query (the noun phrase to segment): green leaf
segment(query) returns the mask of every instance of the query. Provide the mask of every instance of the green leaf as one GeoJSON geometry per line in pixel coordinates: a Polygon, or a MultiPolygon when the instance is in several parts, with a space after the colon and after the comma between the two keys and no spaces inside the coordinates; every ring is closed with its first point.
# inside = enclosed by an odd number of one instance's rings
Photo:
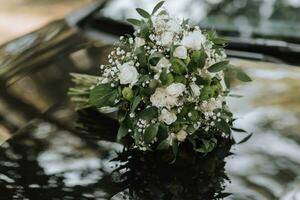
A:
{"type": "Polygon", "coordinates": [[[159,125],[158,138],[158,140],[161,141],[167,138],[169,133],[169,126],[162,123],[159,125]]]}
{"type": "Polygon", "coordinates": [[[162,6],[165,2],[166,1],[162,1],[158,3],[154,8],[152,12],[152,15],[156,13],[162,6]]]}
{"type": "Polygon", "coordinates": [[[208,70],[210,72],[215,73],[225,69],[228,65],[229,63],[229,61],[223,61],[216,63],[209,67],[208,70]]]}
{"type": "Polygon", "coordinates": [[[228,89],[232,88],[231,87],[231,77],[230,72],[226,70],[224,73],[224,81],[227,88],[228,89]]]}
{"type": "Polygon", "coordinates": [[[226,45],[228,41],[227,40],[223,38],[217,37],[218,38],[214,38],[213,37],[212,42],[217,45],[224,46],[226,45]]]}
{"type": "Polygon", "coordinates": [[[136,49],[135,52],[134,52],[138,59],[138,63],[139,62],[141,66],[147,66],[147,60],[145,55],[146,55],[145,49],[142,47],[140,47],[136,49]]]}
{"type": "Polygon", "coordinates": [[[128,134],[128,130],[126,125],[123,123],[122,123],[119,128],[117,135],[117,141],[119,141],[128,134]]]}
{"type": "Polygon", "coordinates": [[[246,142],[247,141],[251,138],[253,134],[252,133],[250,134],[244,138],[239,142],[236,144],[241,144],[246,142]]]}
{"type": "Polygon", "coordinates": [[[148,12],[143,9],[139,8],[136,9],[136,10],[142,17],[146,18],[150,18],[151,16],[148,12]]]}
{"type": "Polygon", "coordinates": [[[107,106],[111,106],[115,105],[115,100],[118,98],[119,94],[117,88],[113,88],[110,83],[106,83],[108,84],[102,84],[98,85],[94,88],[92,90],[89,97],[89,103],[94,106],[98,108],[104,107],[107,106]]]}
{"type": "Polygon", "coordinates": [[[147,128],[146,128],[144,136],[144,142],[147,144],[151,143],[153,140],[157,135],[159,126],[157,125],[159,124],[153,124],[151,125],[147,128]]]}
{"type": "Polygon", "coordinates": [[[138,114],[138,117],[145,120],[149,120],[147,121],[154,119],[152,118],[156,118],[158,115],[158,111],[156,107],[151,107],[147,108],[142,111],[138,114]]]}
{"type": "Polygon", "coordinates": [[[193,52],[191,57],[191,61],[188,66],[192,71],[193,69],[193,71],[198,69],[199,68],[203,68],[205,64],[206,55],[204,50],[203,49],[201,50],[195,51],[193,52]]]}
{"type": "Polygon", "coordinates": [[[178,59],[172,59],[171,63],[172,65],[173,72],[180,75],[185,73],[187,72],[187,68],[185,64],[182,60],[178,59]]]}
{"type": "Polygon", "coordinates": [[[251,82],[252,80],[243,70],[239,69],[238,68],[236,76],[238,80],[245,82],[251,82]]]}
{"type": "Polygon", "coordinates": [[[172,150],[174,157],[174,159],[171,163],[171,164],[176,162],[177,157],[178,153],[178,148],[179,146],[177,141],[173,140],[172,143],[172,150]]]}
{"type": "Polygon", "coordinates": [[[138,26],[142,25],[141,24],[141,21],[137,19],[129,18],[126,20],[133,25],[138,26]]]}
{"type": "Polygon", "coordinates": [[[153,65],[151,66],[156,66],[159,61],[163,56],[163,54],[158,52],[154,52],[156,53],[151,54],[148,59],[149,64],[153,65]]]}
{"type": "Polygon", "coordinates": [[[217,128],[223,131],[224,133],[229,135],[231,133],[231,129],[228,123],[223,119],[222,118],[220,122],[216,122],[216,124],[217,128]]]}
{"type": "Polygon", "coordinates": [[[143,99],[139,96],[136,96],[132,103],[130,112],[133,113],[134,113],[134,112],[139,104],[142,100],[143,99]]]}
{"type": "Polygon", "coordinates": [[[143,38],[148,38],[148,37],[150,34],[150,29],[147,23],[143,21],[141,24],[140,29],[140,36],[143,38]]]}
{"type": "Polygon", "coordinates": [[[170,146],[169,141],[170,140],[166,139],[164,140],[158,145],[157,150],[165,150],[169,148],[170,146]]]}

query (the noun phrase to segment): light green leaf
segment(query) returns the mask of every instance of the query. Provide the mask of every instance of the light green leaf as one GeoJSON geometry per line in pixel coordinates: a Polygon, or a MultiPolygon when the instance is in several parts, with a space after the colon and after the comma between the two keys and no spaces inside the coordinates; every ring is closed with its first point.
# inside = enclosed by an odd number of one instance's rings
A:
{"type": "Polygon", "coordinates": [[[216,63],[209,67],[208,70],[210,72],[215,73],[225,69],[228,65],[229,63],[229,61],[223,61],[216,63]]]}
{"type": "Polygon", "coordinates": [[[154,8],[152,12],[152,15],[156,13],[162,6],[165,2],[166,1],[162,1],[158,3],[154,8]]]}
{"type": "Polygon", "coordinates": [[[187,68],[185,64],[182,60],[178,59],[172,59],[171,63],[172,65],[173,72],[177,74],[181,74],[180,75],[185,73],[187,72],[187,68]]]}
{"type": "Polygon", "coordinates": [[[141,21],[137,19],[129,18],[126,20],[133,25],[138,26],[142,25],[141,24],[141,21]]]}
{"type": "Polygon", "coordinates": [[[89,103],[94,106],[98,108],[104,107],[107,106],[114,106],[115,104],[115,100],[118,98],[119,94],[117,88],[113,88],[110,83],[106,83],[108,84],[102,84],[98,85],[94,88],[92,90],[89,97],[89,103]]]}
{"type": "Polygon", "coordinates": [[[151,143],[153,140],[157,135],[159,126],[157,125],[159,124],[154,124],[150,125],[147,129],[146,127],[144,138],[144,142],[147,144],[151,143]]]}
{"type": "Polygon", "coordinates": [[[151,16],[148,12],[143,9],[139,8],[136,9],[136,10],[142,17],[146,18],[150,18],[151,16]]]}
{"type": "Polygon", "coordinates": [[[236,76],[238,80],[245,82],[251,82],[252,80],[243,70],[239,69],[237,69],[236,76]]]}

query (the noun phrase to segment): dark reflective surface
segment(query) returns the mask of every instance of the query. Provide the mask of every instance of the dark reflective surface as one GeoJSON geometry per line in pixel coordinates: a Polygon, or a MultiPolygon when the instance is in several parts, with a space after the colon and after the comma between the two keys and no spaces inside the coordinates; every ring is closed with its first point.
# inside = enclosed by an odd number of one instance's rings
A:
{"type": "MultiPolygon", "coordinates": [[[[66,95],[70,82],[69,71],[97,74],[98,64],[104,61],[110,47],[100,42],[91,42],[76,31],[62,39],[61,45],[52,46],[55,53],[49,54],[45,44],[55,44],[55,37],[38,45],[33,40],[28,44],[29,48],[35,49],[29,60],[32,65],[17,61],[31,51],[17,48],[10,52],[5,50],[9,46],[17,45],[19,41],[2,46],[0,52],[7,52],[0,55],[1,64],[0,71],[0,133],[4,131],[12,138],[0,147],[0,199],[123,199],[129,192],[136,191],[135,195],[147,200],[146,194],[139,189],[150,189],[150,195],[174,195],[174,199],[187,199],[184,194],[204,194],[209,200],[216,194],[229,192],[234,194],[225,199],[240,200],[271,200],[275,199],[286,200],[298,200],[300,196],[300,111],[299,103],[300,95],[300,68],[285,65],[241,60],[232,60],[235,64],[244,68],[255,79],[251,84],[243,85],[236,84],[233,94],[244,95],[244,98],[229,98],[230,105],[238,118],[236,126],[254,132],[253,138],[247,143],[233,147],[232,152],[236,154],[226,158],[225,173],[223,160],[213,155],[206,158],[214,161],[205,161],[189,164],[193,159],[178,162],[181,166],[176,167],[180,171],[172,170],[173,166],[167,167],[163,165],[150,166],[148,159],[131,161],[138,164],[131,167],[132,173],[128,175],[130,181],[121,181],[119,173],[110,174],[117,166],[118,161],[110,162],[110,160],[117,157],[116,150],[120,152],[123,146],[110,141],[114,141],[117,124],[104,116],[93,113],[94,117],[89,117],[91,113],[81,113],[81,120],[86,126],[76,127],[77,115],[70,104],[66,95]],[[79,38],[69,43],[64,42],[70,35],[79,38]],[[24,51],[19,56],[13,57],[15,50],[24,51]],[[197,184],[206,186],[197,189],[197,184]],[[148,183],[142,183],[149,176],[148,183]],[[192,174],[199,176],[193,180],[192,174]],[[98,125],[92,128],[89,124],[94,124],[98,125]],[[213,163],[214,166],[204,166],[213,163]],[[226,181],[227,175],[231,181],[226,181]],[[167,173],[171,176],[164,177],[167,173]],[[184,193],[187,189],[191,192],[184,193]]],[[[44,38],[51,33],[50,29],[45,29],[35,38],[44,38]]],[[[59,22],[57,28],[65,27],[63,22],[59,22]]],[[[222,153],[228,153],[228,149],[222,148],[222,153]]],[[[52,27],[53,35],[58,32],[52,27]]],[[[155,200],[164,196],[155,196],[155,200]]],[[[134,159],[142,157],[137,154],[134,159]]],[[[242,136],[236,135],[237,140],[242,136]]]]}

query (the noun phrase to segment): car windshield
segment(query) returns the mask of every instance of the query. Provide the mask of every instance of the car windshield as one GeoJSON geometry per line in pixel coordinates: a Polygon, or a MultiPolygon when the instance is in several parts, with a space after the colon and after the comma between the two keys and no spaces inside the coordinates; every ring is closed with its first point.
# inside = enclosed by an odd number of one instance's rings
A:
{"type": "MultiPolygon", "coordinates": [[[[265,37],[275,39],[288,40],[286,41],[300,42],[300,13],[299,15],[300,4],[300,0],[187,0],[183,1],[173,0],[168,0],[165,5],[171,12],[174,15],[181,18],[190,18],[192,23],[199,24],[203,27],[216,29],[226,35],[232,35],[247,38],[265,37]]],[[[137,7],[143,7],[149,10],[157,3],[157,0],[110,0],[100,12],[100,15],[103,16],[122,21],[130,17],[138,17],[133,10],[137,7]]]]}

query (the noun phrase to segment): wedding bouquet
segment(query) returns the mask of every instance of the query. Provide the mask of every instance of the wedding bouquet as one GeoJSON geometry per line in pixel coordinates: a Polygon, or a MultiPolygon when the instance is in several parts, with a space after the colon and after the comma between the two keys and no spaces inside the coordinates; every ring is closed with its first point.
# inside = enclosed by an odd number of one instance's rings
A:
{"type": "Polygon", "coordinates": [[[129,148],[137,148],[143,151],[149,151],[171,149],[176,156],[180,144],[189,142],[195,152],[207,153],[213,150],[220,140],[232,137],[231,133],[233,128],[233,115],[226,104],[225,97],[229,94],[230,80],[233,76],[242,81],[251,81],[248,75],[230,64],[223,48],[227,43],[224,39],[217,37],[214,31],[205,31],[196,26],[191,26],[187,20],[180,20],[170,15],[162,6],[164,2],[160,2],[156,5],[151,14],[139,7],[137,11],[143,19],[128,19],[128,21],[135,26],[136,30],[133,35],[122,36],[108,56],[108,64],[100,66],[100,75],[96,77],[87,75],[73,74],[76,86],[70,90],[71,98],[80,109],[84,107],[95,107],[101,112],[118,112],[118,118],[120,126],[117,136],[118,141],[125,137],[129,137],[131,141],[129,148]]]}

